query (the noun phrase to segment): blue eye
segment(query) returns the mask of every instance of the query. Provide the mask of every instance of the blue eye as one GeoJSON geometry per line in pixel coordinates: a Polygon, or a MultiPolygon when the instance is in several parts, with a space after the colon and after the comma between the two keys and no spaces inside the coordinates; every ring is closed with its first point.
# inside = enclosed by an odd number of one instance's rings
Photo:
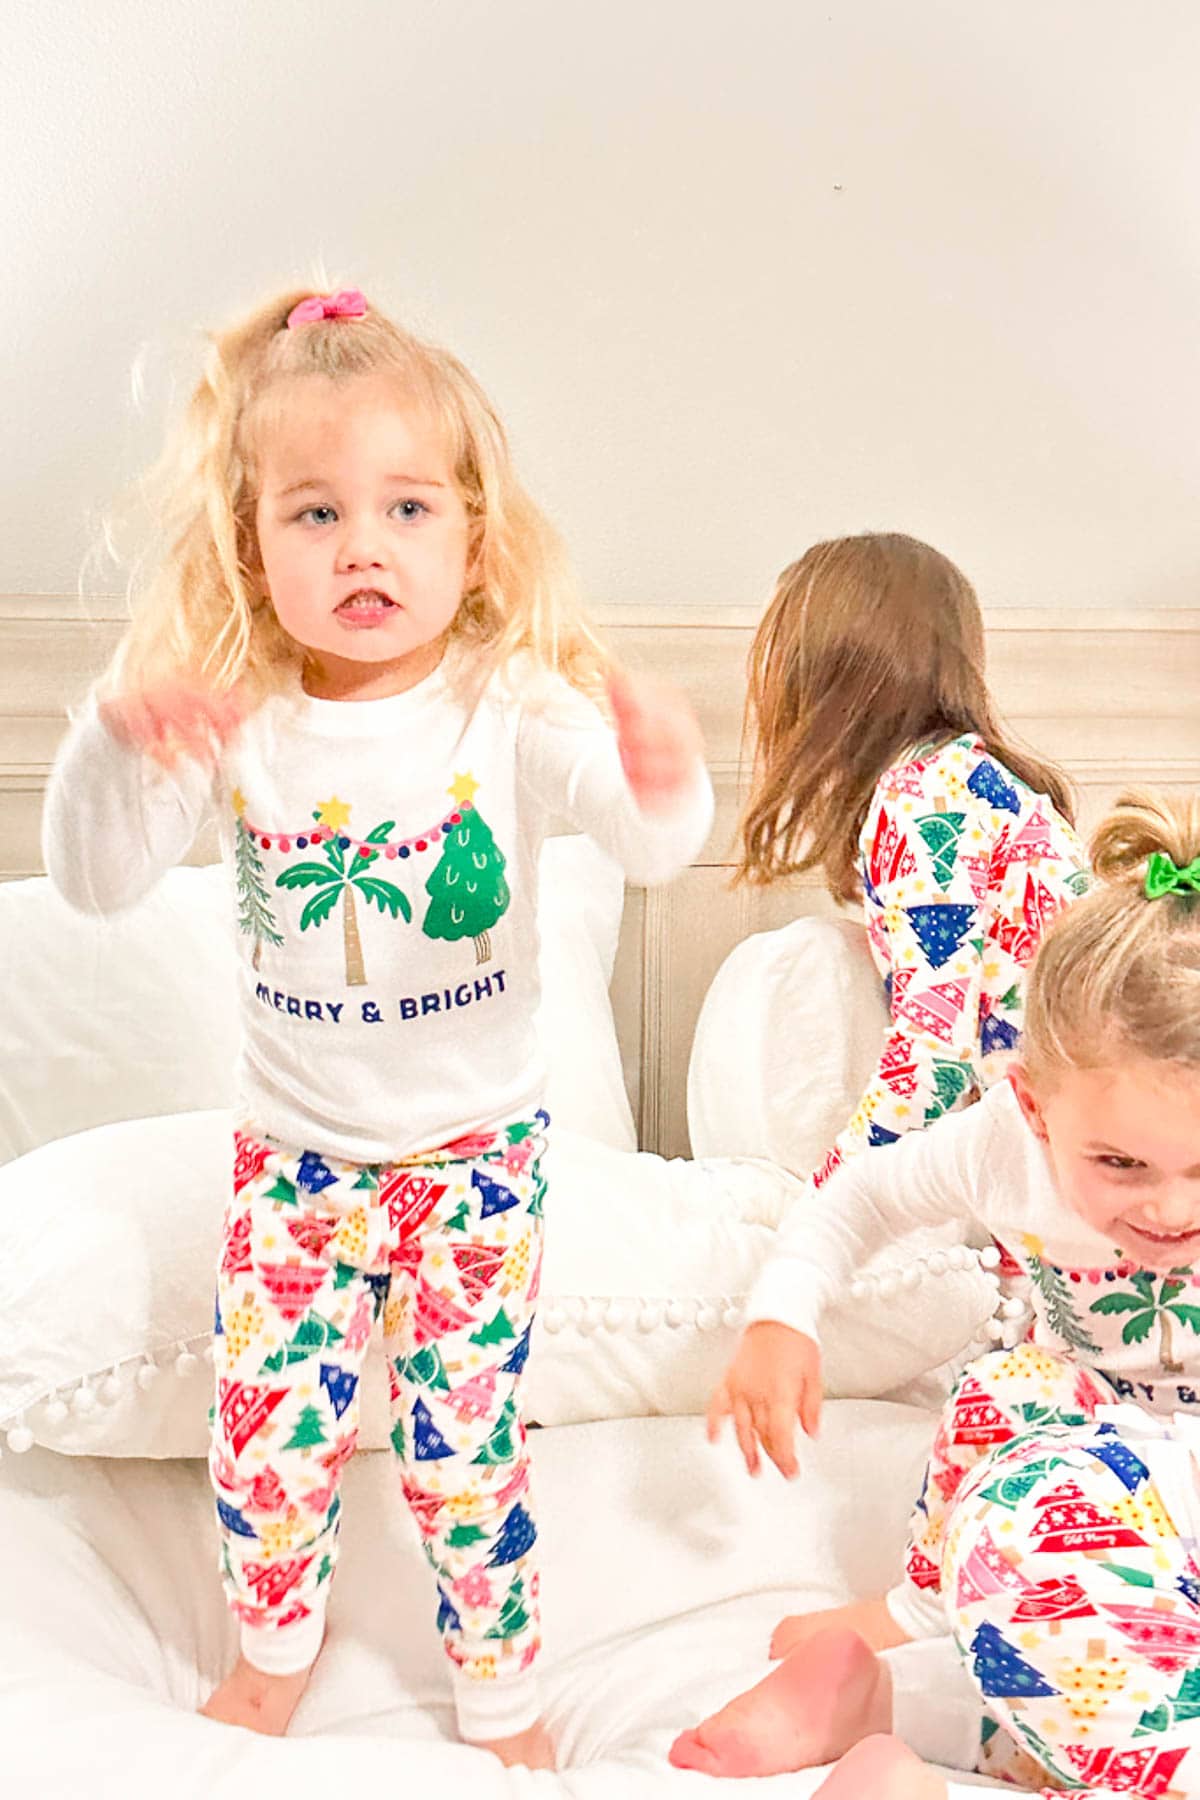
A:
{"type": "Polygon", "coordinates": [[[428,508],[419,500],[408,498],[396,503],[393,511],[399,514],[403,519],[412,520],[428,513],[428,508]]]}
{"type": "Polygon", "coordinates": [[[315,524],[325,524],[331,522],[336,516],[335,510],[331,506],[325,505],[319,505],[304,509],[297,517],[301,520],[311,519],[315,524]]]}

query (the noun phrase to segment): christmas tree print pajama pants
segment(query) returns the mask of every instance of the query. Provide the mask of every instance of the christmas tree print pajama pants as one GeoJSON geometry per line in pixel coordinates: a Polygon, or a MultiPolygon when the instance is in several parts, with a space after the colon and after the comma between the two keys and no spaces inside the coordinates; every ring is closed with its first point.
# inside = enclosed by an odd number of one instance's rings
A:
{"type": "MultiPolygon", "coordinates": [[[[1116,1391],[1102,1378],[1030,1344],[985,1356],[965,1369],[947,1403],[910,1533],[906,1585],[941,1603],[942,1619],[983,1702],[982,1749],[976,1770],[1041,1793],[1121,1794],[1163,1800],[1200,1796],[1200,1570],[1138,1448],[1139,1440],[1167,1440],[1177,1472],[1170,1484],[1195,1482],[1190,1451],[1165,1420],[1124,1408],[1134,1428],[1096,1419],[1097,1408],[1117,1406],[1116,1391]]],[[[888,1601],[904,1628],[929,1613],[897,1591],[888,1601]]]]}
{"type": "Polygon", "coordinates": [[[460,1731],[475,1740],[505,1736],[529,1727],[540,1714],[532,1666],[540,1645],[528,1448],[516,1397],[528,1350],[541,1261],[545,1113],[472,1137],[402,1164],[360,1165],[288,1147],[245,1130],[235,1133],[234,1190],[224,1223],[215,1320],[216,1395],[209,1466],[216,1493],[223,1581],[248,1661],[271,1674],[307,1668],[320,1648],[330,1578],[337,1558],[341,1475],[358,1435],[361,1372],[374,1320],[382,1315],[395,1449],[403,1492],[438,1580],[438,1626],[451,1661],[460,1731]]]}

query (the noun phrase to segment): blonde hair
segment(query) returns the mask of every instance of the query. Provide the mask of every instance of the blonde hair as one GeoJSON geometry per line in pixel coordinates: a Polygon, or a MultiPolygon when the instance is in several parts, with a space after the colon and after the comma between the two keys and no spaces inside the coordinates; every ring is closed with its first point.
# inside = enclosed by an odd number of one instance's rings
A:
{"type": "Polygon", "coordinates": [[[336,382],[375,375],[394,380],[406,399],[424,411],[442,433],[468,514],[470,583],[451,629],[451,638],[480,652],[467,672],[472,686],[521,651],[587,692],[599,695],[608,658],[585,618],[562,541],[516,479],[503,426],[479,383],[454,356],[397,325],[372,307],[360,318],[339,317],[287,329],[288,314],[311,290],[281,293],[226,330],[211,335],[202,375],[161,458],[144,482],[143,498],[155,522],[155,541],[130,582],[131,623],[103,683],[109,692],[131,689],[185,670],[223,691],[240,682],[258,696],[279,686],[303,655],[279,624],[266,594],[255,531],[258,449],[280,409],[286,383],[314,375],[336,382]]]}
{"type": "Polygon", "coordinates": [[[782,572],[750,652],[744,738],[755,746],[751,792],[740,823],[740,861],[735,880],[763,884],[819,866],[834,897],[849,901],[859,898],[858,843],[876,783],[898,756],[924,742],[947,742],[967,731],[977,734],[994,757],[1073,820],[1072,792],[1063,773],[1012,742],[998,720],[986,684],[983,622],[975,592],[961,570],[935,549],[906,535],[870,533],[818,543],[782,572]]]}
{"type": "Polygon", "coordinates": [[[1020,1057],[1034,1085],[1049,1085],[1063,1068],[1104,1068],[1131,1056],[1200,1069],[1200,895],[1186,890],[1148,899],[1145,886],[1148,860],[1159,851],[1181,868],[1200,855],[1200,795],[1166,796],[1141,788],[1126,791],[1093,835],[1091,854],[1098,885],[1054,920],[1040,943],[1028,977],[1020,1057]]]}

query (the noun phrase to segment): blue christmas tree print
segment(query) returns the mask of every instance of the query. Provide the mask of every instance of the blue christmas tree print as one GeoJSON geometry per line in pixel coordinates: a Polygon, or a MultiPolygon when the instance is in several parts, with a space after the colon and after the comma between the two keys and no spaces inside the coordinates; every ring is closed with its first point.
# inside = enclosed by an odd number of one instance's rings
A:
{"type": "Polygon", "coordinates": [[[968,790],[978,798],[986,800],[997,810],[1019,814],[1020,804],[1016,789],[1006,781],[995,764],[984,759],[979,764],[967,782],[968,790]]]}
{"type": "Polygon", "coordinates": [[[517,1375],[523,1371],[529,1355],[531,1327],[527,1327],[500,1369],[501,1373],[517,1375]]]}
{"type": "Polygon", "coordinates": [[[215,1297],[214,1304],[214,1336],[224,1335],[224,1327],[220,1304],[219,1292],[215,1297]]]}
{"type": "Polygon", "coordinates": [[[1026,1698],[1054,1696],[1058,1690],[1047,1684],[1037,1670],[1023,1660],[992,1624],[984,1624],[977,1631],[971,1647],[975,1659],[974,1672],[984,1697],[1026,1698]]]}
{"type": "Polygon", "coordinates": [[[536,1528],[528,1512],[518,1503],[505,1521],[504,1525],[494,1544],[487,1566],[496,1567],[514,1563],[528,1553],[537,1538],[536,1528]]]}
{"type": "Polygon", "coordinates": [[[390,1275],[386,1273],[365,1275],[364,1279],[373,1296],[374,1317],[378,1318],[386,1301],[390,1288],[390,1275]]]}
{"type": "Polygon", "coordinates": [[[518,1196],[505,1186],[492,1180],[478,1168],[472,1172],[472,1186],[483,1196],[479,1216],[486,1218],[519,1205],[518,1196]]]}
{"type": "Polygon", "coordinates": [[[461,1618],[441,1586],[438,1583],[439,1605],[437,1617],[437,1628],[440,1632],[444,1632],[448,1629],[456,1632],[461,1631],[461,1618]]]}
{"type": "Polygon", "coordinates": [[[322,1158],[315,1152],[305,1151],[300,1158],[296,1174],[296,1185],[311,1193],[315,1194],[336,1183],[336,1178],[322,1158]]]}
{"type": "Polygon", "coordinates": [[[434,1460],[453,1455],[454,1451],[434,1425],[429,1410],[421,1399],[417,1399],[413,1408],[414,1455],[417,1460],[434,1460]]]}
{"type": "Polygon", "coordinates": [[[974,924],[976,916],[974,907],[966,904],[926,904],[905,909],[915,934],[932,968],[940,968],[958,951],[974,924]]]}
{"type": "Polygon", "coordinates": [[[987,1055],[997,1051],[1006,1051],[1014,1049],[1020,1040],[1020,1031],[1010,1022],[989,1012],[982,1020],[980,1034],[981,1049],[983,1054],[987,1055]]]}
{"type": "Polygon", "coordinates": [[[358,1375],[345,1371],[334,1365],[320,1364],[320,1385],[326,1389],[332,1409],[336,1418],[340,1419],[351,1402],[358,1385],[358,1375]]]}
{"type": "Polygon", "coordinates": [[[872,1147],[880,1147],[898,1141],[900,1134],[886,1129],[873,1120],[868,1122],[868,1144],[872,1147]]]}
{"type": "Polygon", "coordinates": [[[247,1537],[254,1538],[258,1535],[242,1513],[218,1497],[216,1503],[219,1518],[228,1531],[247,1537]]]}
{"type": "Polygon", "coordinates": [[[1137,1455],[1124,1444],[1116,1434],[1115,1427],[1102,1425],[1097,1432],[1097,1441],[1093,1443],[1092,1455],[1111,1469],[1130,1493],[1135,1493],[1149,1478],[1149,1470],[1137,1455]]]}

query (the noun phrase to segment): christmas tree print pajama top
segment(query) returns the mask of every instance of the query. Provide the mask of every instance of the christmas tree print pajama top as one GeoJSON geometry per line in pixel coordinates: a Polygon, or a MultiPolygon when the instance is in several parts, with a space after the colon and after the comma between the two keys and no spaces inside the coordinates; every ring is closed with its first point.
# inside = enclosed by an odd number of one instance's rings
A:
{"type": "MultiPolygon", "coordinates": [[[[978,1769],[1035,1790],[1170,1797],[1200,1796],[1200,1495],[1193,1449],[1200,1455],[1200,1269],[1153,1272],[1140,1268],[1059,1201],[1045,1155],[1006,1083],[993,1087],[978,1106],[836,1172],[819,1215],[800,1206],[788,1218],[748,1305],[748,1319],[776,1319],[819,1340],[819,1314],[872,1254],[912,1229],[953,1220],[974,1222],[1005,1242],[1030,1282],[1035,1314],[1028,1343],[987,1355],[963,1370],[944,1412],[911,1526],[904,1581],[889,1595],[890,1610],[911,1639],[952,1639],[983,1716],[978,1769]]],[[[925,1755],[949,1761],[927,1714],[950,1715],[953,1679],[915,1694],[903,1679],[908,1646],[892,1654],[897,1729],[925,1755]]]]}
{"type": "Polygon", "coordinates": [[[538,851],[552,830],[585,830],[640,883],[667,880],[694,857],[712,825],[712,790],[702,764],[670,811],[642,815],[625,782],[615,738],[596,708],[561,680],[516,662],[470,699],[450,659],[405,694],[356,703],[314,699],[295,687],[264,702],[209,769],[183,758],[167,771],[113,739],[91,699],[73,723],[49,784],[43,836],[47,870],[68,902],[93,914],[117,911],[146,894],[215,812],[236,936],[241,1023],[234,1192],[225,1216],[215,1310],[216,1387],[210,1465],[217,1499],[223,1579],[249,1661],[277,1674],[304,1668],[318,1653],[340,1522],[340,1474],[356,1443],[360,1368],[375,1319],[383,1321],[399,1482],[437,1576],[437,1605],[463,1736],[483,1740],[523,1730],[537,1718],[538,1583],[535,1520],[519,1397],[541,1266],[545,1073],[534,1022],[539,998],[536,912],[538,851]]]}
{"type": "Polygon", "coordinates": [[[864,915],[872,954],[884,982],[892,1019],[878,1063],[856,1109],[813,1178],[819,1188],[845,1159],[923,1127],[971,1102],[1000,1078],[1020,1035],[1025,971],[1042,932],[1053,916],[1088,887],[1086,855],[1073,829],[1052,804],[997,762],[974,735],[964,735],[938,748],[916,751],[884,773],[876,787],[860,839],[864,915]]]}

